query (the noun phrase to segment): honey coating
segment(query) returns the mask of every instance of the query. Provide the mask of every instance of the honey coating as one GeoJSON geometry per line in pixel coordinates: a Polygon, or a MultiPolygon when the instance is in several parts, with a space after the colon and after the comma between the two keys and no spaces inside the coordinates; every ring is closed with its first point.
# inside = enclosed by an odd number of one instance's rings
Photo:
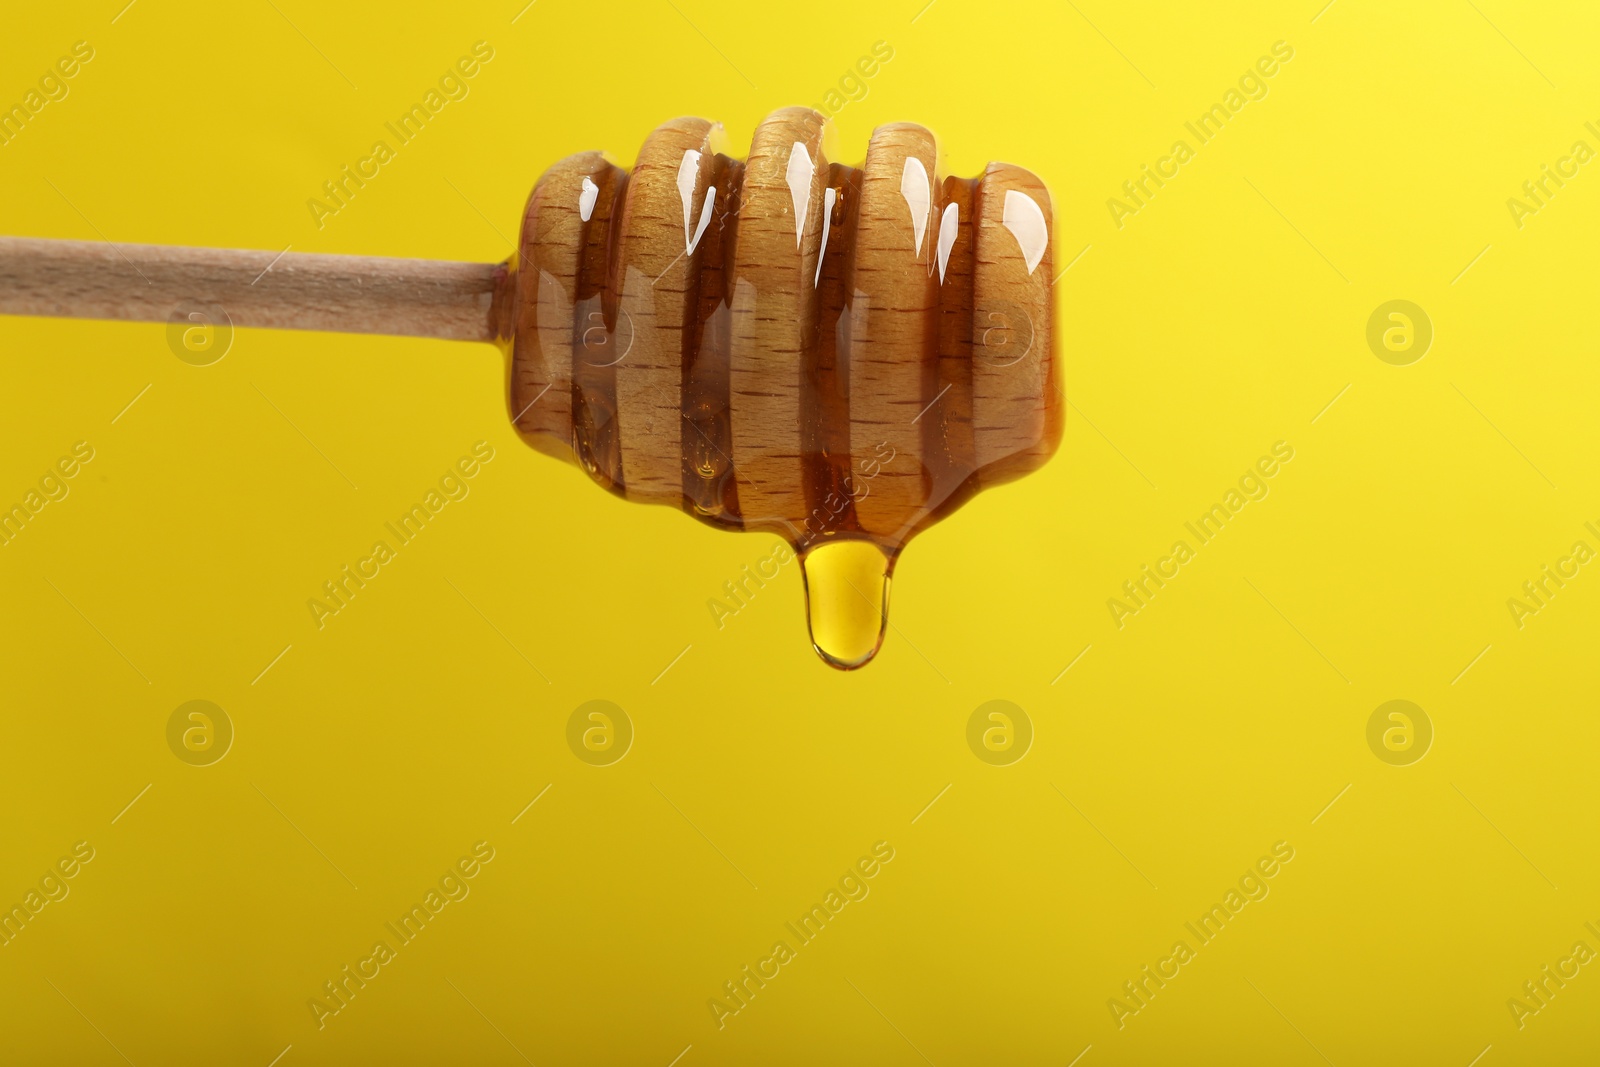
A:
{"type": "Polygon", "coordinates": [[[673,505],[721,529],[772,531],[788,540],[803,561],[813,644],[828,663],[847,670],[867,663],[882,642],[893,565],[909,539],[983,489],[1020,476],[1045,463],[1060,442],[1062,410],[1053,344],[1051,208],[1043,183],[1024,169],[995,162],[976,180],[939,176],[934,136],[915,124],[890,124],[875,130],[860,168],[830,162],[823,153],[823,116],[806,108],[786,108],[760,123],[744,163],[716,150],[721,128],[703,119],[676,119],[653,131],[630,173],[593,152],[568,157],[545,172],[529,199],[510,273],[511,297],[502,342],[508,353],[509,409],[520,436],[541,451],[583,467],[598,484],[629,500],[673,505]]]}

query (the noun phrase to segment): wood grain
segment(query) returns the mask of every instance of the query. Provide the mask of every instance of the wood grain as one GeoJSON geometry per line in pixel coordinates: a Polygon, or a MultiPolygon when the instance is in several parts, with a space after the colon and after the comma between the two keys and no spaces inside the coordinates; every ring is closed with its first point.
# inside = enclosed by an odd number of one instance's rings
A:
{"type": "Polygon", "coordinates": [[[741,509],[746,524],[798,522],[808,513],[802,472],[801,398],[805,354],[810,350],[817,317],[816,266],[820,245],[824,180],[828,171],[822,153],[823,116],[806,108],[786,108],[772,114],[757,129],[744,173],[734,265],[730,367],[730,405],[733,457],[741,509]],[[789,179],[791,161],[798,145],[814,168],[801,196],[805,219],[798,218],[789,179]]]}
{"type": "Polygon", "coordinates": [[[956,492],[976,467],[972,421],[973,290],[975,261],[974,216],[977,181],[953,177],[944,179],[941,214],[955,219],[956,228],[940,283],[939,320],[939,354],[935,395],[938,399],[923,418],[927,462],[933,477],[933,493],[942,499],[956,492]]]}
{"type": "Polygon", "coordinates": [[[491,342],[498,332],[494,299],[506,274],[504,265],[350,256],[160,246],[0,237],[0,314],[152,321],[165,321],[179,304],[221,305],[235,326],[384,334],[491,342]]]}
{"type": "Polygon", "coordinates": [[[572,437],[572,391],[574,300],[586,226],[580,207],[585,195],[584,184],[612,168],[598,151],[566,158],[548,169],[537,182],[524,211],[517,268],[512,359],[508,361],[510,411],[517,430],[529,445],[563,460],[576,461],[572,437]]]}
{"type": "Polygon", "coordinates": [[[865,161],[850,286],[848,377],[851,457],[858,463],[878,460],[867,492],[858,496],[854,507],[864,528],[893,534],[916,523],[929,502],[931,486],[925,461],[920,416],[931,401],[928,386],[936,371],[939,288],[934,263],[939,208],[934,182],[938,151],[930,131],[908,123],[879,127],[871,137],[865,161]]]}
{"type": "Polygon", "coordinates": [[[618,300],[610,282],[616,218],[629,180],[628,172],[608,163],[595,170],[589,202],[590,215],[581,232],[577,275],[574,284],[572,320],[568,325],[572,333],[573,445],[581,466],[601,485],[620,495],[626,491],[616,407],[616,362],[619,351],[625,351],[631,338],[618,332],[618,300]]]}
{"type": "Polygon", "coordinates": [[[986,486],[1010,479],[1036,468],[1054,452],[1060,433],[1060,406],[1053,354],[1052,257],[1050,243],[1045,243],[1040,261],[1027,264],[1018,225],[1006,226],[1007,198],[1024,197],[1032,206],[1022,216],[1038,210],[1048,230],[1051,222],[1051,203],[1043,184],[1027,170],[1008,164],[990,163],[980,183],[974,272],[973,411],[974,450],[981,483],[986,486]]]}
{"type": "Polygon", "coordinates": [[[619,437],[628,500],[678,505],[683,499],[682,437],[684,344],[697,305],[701,244],[689,249],[707,194],[714,156],[710,143],[714,125],[702,119],[678,119],[658,127],[643,144],[630,179],[620,217],[613,278],[620,294],[620,312],[630,328],[630,348],[615,366],[619,437]],[[677,182],[685,161],[694,167],[687,208],[677,182]]]}

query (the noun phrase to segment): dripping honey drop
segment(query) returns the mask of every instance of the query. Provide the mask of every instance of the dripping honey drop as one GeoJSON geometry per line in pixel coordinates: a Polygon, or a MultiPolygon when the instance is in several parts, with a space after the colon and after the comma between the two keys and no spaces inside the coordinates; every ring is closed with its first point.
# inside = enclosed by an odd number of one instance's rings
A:
{"type": "Polygon", "coordinates": [[[808,628],[814,649],[829,665],[846,670],[856,669],[870,661],[880,648],[887,623],[892,563],[874,543],[862,540],[829,541],[805,551],[800,558],[806,598],[808,628]]]}

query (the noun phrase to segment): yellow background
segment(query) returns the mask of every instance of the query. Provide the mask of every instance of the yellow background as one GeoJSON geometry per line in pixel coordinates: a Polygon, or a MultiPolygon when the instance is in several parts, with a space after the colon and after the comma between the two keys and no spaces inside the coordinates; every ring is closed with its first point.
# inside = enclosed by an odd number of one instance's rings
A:
{"type": "Polygon", "coordinates": [[[808,648],[795,566],[718,632],[705,601],[774,544],[620,501],[514,439],[505,416],[500,353],[485,345],[241,330],[223,361],[200,369],[173,358],[161,324],[0,320],[0,499],[17,500],[79,439],[97,456],[0,556],[4,756],[0,899],[19,900],[80,839],[98,854],[0,957],[0,1060],[27,1064],[667,1063],[1006,1063],[1543,1064],[1592,1062],[1600,1035],[1600,975],[1589,965],[1519,1031],[1505,1003],[1600,923],[1594,656],[1600,581],[1587,567],[1519,631],[1505,603],[1600,520],[1592,286],[1600,181],[1589,165],[1519,230],[1505,203],[1600,120],[1600,14],[1579,3],[1474,2],[1184,5],[919,3],[805,6],[642,0],[615,7],[551,0],[367,6],[109,0],[11,6],[0,41],[0,101],[18,100],[77,39],[96,56],[0,157],[1,232],[19,235],[489,261],[501,259],[532,181],[559,156],[602,147],[624,163],[654,124],[681,113],[720,118],[737,152],[765,112],[823,97],[881,39],[895,54],[836,117],[841,155],[855,160],[878,122],[918,120],[939,133],[953,174],[1002,158],[1035,169],[1054,192],[1058,270],[1058,321],[1070,409],[1060,456],[1034,476],[982,496],[910,545],[895,576],[893,629],[877,662],[848,676],[826,668],[808,648]],[[319,633],[304,604],[480,439],[497,454],[432,526],[319,633]],[[497,850],[470,889],[320,1031],[307,1003],[479,839],[497,850]],[[496,52],[470,87],[320,231],[304,204],[480,39],[496,52]],[[1280,439],[1296,449],[1271,486],[1120,631],[1105,604],[1280,439]],[[1296,849],[1270,888],[1120,1030],[1106,1005],[1279,840],[1296,849]],[[723,1030],[706,1005],[880,839],[896,859],[723,1030]],[[1295,57],[1139,214],[1116,227],[1105,204],[1280,39],[1295,57]],[[221,763],[186,767],[166,748],[167,717],[191,698],[224,707],[237,735],[221,763]],[[567,716],[591,698],[617,702],[637,733],[621,763],[587,767],[565,745],[567,716]],[[1418,703],[1436,730],[1431,752],[1413,766],[1386,766],[1366,745],[1367,718],[1391,698],[1418,703]],[[1402,297],[1426,309],[1437,335],[1420,363],[1380,363],[1364,341],[1372,309],[1402,297]],[[992,698],[1023,706],[1036,736],[1020,763],[991,767],[966,746],[967,717],[992,698]]]}

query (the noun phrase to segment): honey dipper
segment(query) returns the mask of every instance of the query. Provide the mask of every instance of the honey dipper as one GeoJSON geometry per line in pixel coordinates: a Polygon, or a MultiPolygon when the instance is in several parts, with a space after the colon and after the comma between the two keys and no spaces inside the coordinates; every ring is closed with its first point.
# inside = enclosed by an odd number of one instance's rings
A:
{"type": "Polygon", "coordinates": [[[778,533],[801,556],[812,641],[826,662],[848,670],[876,654],[886,625],[890,573],[906,541],[978,491],[1034,470],[1055,452],[1062,416],[1052,331],[1050,201],[1041,181],[1020,167],[995,163],[979,179],[938,178],[935,138],[916,124],[890,124],[875,130],[859,169],[825,159],[821,114],[786,107],[760,123],[744,163],[719,152],[720,127],[702,119],[673,119],[648,136],[630,173],[595,152],[568,157],[542,175],[526,204],[516,253],[504,264],[488,264],[0,238],[0,313],[160,321],[181,304],[220,306],[235,325],[495,341],[506,354],[509,412],[522,439],[544,453],[579,464],[597,483],[628,500],[673,505],[716,527],[778,533]]]}

